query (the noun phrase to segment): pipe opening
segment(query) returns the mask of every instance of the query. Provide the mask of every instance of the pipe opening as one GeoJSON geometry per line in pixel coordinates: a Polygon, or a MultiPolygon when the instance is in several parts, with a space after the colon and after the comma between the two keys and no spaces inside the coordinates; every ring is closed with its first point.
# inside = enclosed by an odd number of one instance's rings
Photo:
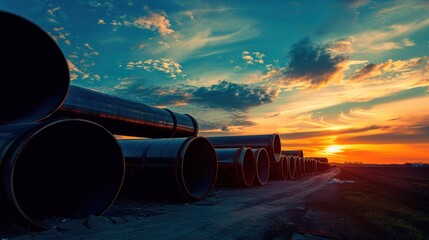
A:
{"type": "Polygon", "coordinates": [[[0,11],[0,31],[2,34],[0,38],[0,50],[1,54],[0,59],[0,108],[4,114],[0,114],[0,123],[21,122],[27,122],[39,120],[51,114],[56,111],[65,99],[70,81],[69,76],[68,64],[60,49],[52,38],[38,26],[23,18],[7,12],[0,11]]]}
{"type": "Polygon", "coordinates": [[[282,155],[282,160],[281,158],[282,164],[281,163],[282,171],[282,176],[283,180],[286,180],[288,175],[289,170],[289,166],[288,166],[289,164],[288,157],[284,155],[282,155]]]}
{"type": "Polygon", "coordinates": [[[294,156],[288,156],[289,158],[289,164],[290,162],[289,169],[289,175],[290,179],[294,179],[296,174],[296,157],[294,156]]]}
{"type": "Polygon", "coordinates": [[[217,173],[217,159],[215,151],[211,143],[205,138],[198,137],[191,140],[185,151],[185,152],[182,164],[183,173],[182,174],[183,178],[183,182],[186,190],[190,196],[196,199],[200,199],[206,196],[209,192],[213,186],[216,181],[217,173]]]}
{"type": "Polygon", "coordinates": [[[13,197],[22,216],[36,226],[46,227],[44,220],[55,217],[66,218],[82,218],[92,215],[102,214],[112,203],[116,197],[121,187],[124,174],[124,162],[122,152],[117,142],[111,134],[99,125],[83,120],[61,120],[46,126],[34,134],[21,146],[21,150],[17,153],[13,167],[12,184],[13,197]]]}
{"type": "Polygon", "coordinates": [[[280,138],[278,134],[274,134],[273,141],[273,152],[275,160],[275,161],[279,162],[281,157],[281,142],[280,138]]]}
{"type": "Polygon", "coordinates": [[[270,171],[270,166],[269,157],[267,152],[264,148],[257,150],[256,160],[257,158],[257,179],[260,185],[264,185],[268,180],[270,171]]]}
{"type": "Polygon", "coordinates": [[[237,177],[241,178],[245,187],[250,187],[253,182],[255,178],[256,172],[255,156],[250,148],[245,148],[241,150],[238,163],[239,163],[238,167],[240,168],[241,172],[241,176],[237,177]]]}

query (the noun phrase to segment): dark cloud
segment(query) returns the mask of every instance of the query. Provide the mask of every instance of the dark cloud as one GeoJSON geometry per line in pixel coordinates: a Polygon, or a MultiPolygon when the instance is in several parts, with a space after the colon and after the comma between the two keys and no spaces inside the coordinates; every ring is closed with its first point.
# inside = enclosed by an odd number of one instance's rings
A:
{"type": "Polygon", "coordinates": [[[277,96],[280,90],[261,86],[254,86],[247,84],[240,84],[229,82],[224,80],[212,85],[209,87],[195,87],[184,85],[178,85],[173,87],[146,86],[137,80],[123,82],[115,88],[115,93],[119,96],[143,102],[147,104],[156,105],[169,105],[178,106],[192,103],[212,108],[218,108],[228,110],[238,110],[245,111],[250,108],[272,102],[277,96]]]}
{"type": "Polygon", "coordinates": [[[305,37],[299,42],[294,44],[288,55],[290,59],[287,70],[285,72],[286,81],[300,81],[306,84],[311,88],[317,88],[326,85],[331,81],[336,80],[342,73],[344,69],[346,61],[349,59],[349,55],[339,54],[335,54],[329,51],[329,45],[324,46],[315,44],[311,41],[309,37],[305,37]]]}
{"type": "Polygon", "coordinates": [[[191,96],[191,92],[194,90],[184,86],[170,87],[150,86],[146,86],[142,84],[138,81],[134,81],[124,82],[115,88],[115,94],[121,97],[145,103],[151,105],[173,105],[187,104],[191,96]]]}
{"type": "Polygon", "coordinates": [[[227,132],[229,131],[231,126],[254,126],[255,124],[254,122],[246,120],[247,118],[248,117],[238,114],[230,114],[232,115],[227,118],[223,119],[220,121],[208,121],[203,119],[203,120],[198,119],[198,122],[201,130],[210,130],[217,129],[221,132],[227,132]]]}
{"type": "Polygon", "coordinates": [[[403,133],[398,131],[396,132],[380,134],[367,135],[350,137],[341,137],[336,140],[337,143],[342,144],[408,144],[429,143],[429,126],[428,125],[424,126],[417,127],[417,126],[412,127],[411,133],[403,133]]]}
{"type": "Polygon", "coordinates": [[[191,100],[192,102],[205,105],[216,108],[246,110],[251,107],[257,106],[272,102],[278,95],[278,89],[274,89],[261,86],[253,86],[246,84],[239,84],[230,82],[223,80],[209,87],[201,87],[195,90],[192,94],[193,98],[191,100]]]}

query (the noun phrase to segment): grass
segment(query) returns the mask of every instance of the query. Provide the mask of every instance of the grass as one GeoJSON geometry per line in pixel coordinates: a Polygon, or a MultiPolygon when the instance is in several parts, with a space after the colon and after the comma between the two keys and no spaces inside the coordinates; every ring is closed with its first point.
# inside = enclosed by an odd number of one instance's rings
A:
{"type": "Polygon", "coordinates": [[[353,184],[346,184],[339,186],[339,190],[341,198],[348,207],[348,211],[353,217],[370,231],[373,236],[379,239],[428,239],[429,216],[426,205],[426,202],[422,203],[416,202],[416,200],[410,197],[402,195],[399,193],[392,192],[389,188],[367,182],[365,179],[353,174],[349,174],[344,168],[337,177],[341,179],[353,180],[357,181],[353,184]]]}

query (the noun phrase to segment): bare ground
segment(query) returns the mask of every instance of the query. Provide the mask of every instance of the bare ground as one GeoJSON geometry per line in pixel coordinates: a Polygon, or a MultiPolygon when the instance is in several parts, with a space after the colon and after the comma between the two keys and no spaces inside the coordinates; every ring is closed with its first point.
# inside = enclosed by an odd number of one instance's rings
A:
{"type": "MultiPolygon", "coordinates": [[[[313,227],[320,226],[320,221],[329,216],[326,212],[319,211],[312,206],[315,202],[309,201],[310,197],[315,199],[326,197],[326,189],[331,188],[330,192],[335,192],[335,187],[326,183],[339,173],[339,169],[332,169],[325,173],[305,177],[291,181],[270,181],[266,186],[243,189],[229,188],[216,188],[205,201],[189,203],[182,203],[160,202],[126,199],[119,199],[104,216],[96,217],[92,216],[84,220],[76,220],[66,219],[59,221],[57,227],[46,231],[36,233],[32,232],[21,234],[15,239],[177,239],[337,239],[341,236],[333,228],[313,227]]],[[[0,239],[16,237],[16,234],[0,233],[0,239]]],[[[344,222],[339,214],[335,217],[334,222],[344,222]]]]}

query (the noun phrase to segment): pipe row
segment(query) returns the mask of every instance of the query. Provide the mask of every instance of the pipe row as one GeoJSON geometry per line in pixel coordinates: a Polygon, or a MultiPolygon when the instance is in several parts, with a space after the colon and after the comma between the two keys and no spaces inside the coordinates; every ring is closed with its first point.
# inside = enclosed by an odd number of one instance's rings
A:
{"type": "Polygon", "coordinates": [[[155,196],[189,200],[200,200],[207,196],[214,186],[230,186],[249,187],[255,185],[265,185],[270,177],[281,180],[298,178],[328,167],[327,160],[305,159],[301,150],[281,152],[280,138],[277,134],[198,138],[198,123],[192,116],[150,106],[70,85],[68,63],[55,41],[43,30],[26,19],[0,10],[0,52],[0,111],[0,216],[40,229],[52,228],[48,218],[84,218],[90,215],[99,215],[106,211],[120,193],[139,196],[155,196]],[[112,134],[153,138],[157,139],[116,139],[112,134]]]}

